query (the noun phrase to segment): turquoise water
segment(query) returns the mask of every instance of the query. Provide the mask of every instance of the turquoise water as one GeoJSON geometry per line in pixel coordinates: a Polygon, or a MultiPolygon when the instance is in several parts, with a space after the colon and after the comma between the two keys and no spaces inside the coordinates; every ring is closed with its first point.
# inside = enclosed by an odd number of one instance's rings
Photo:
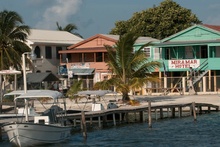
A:
{"type": "MultiPolygon", "coordinates": [[[[210,114],[205,114],[197,116],[197,121],[195,122],[193,121],[193,117],[186,117],[182,118],[168,119],[153,121],[152,128],[148,128],[148,123],[135,123],[123,125],[115,127],[111,127],[106,129],[101,129],[87,132],[88,136],[85,142],[81,133],[77,133],[73,135],[69,140],[60,144],[46,145],[48,147],[66,147],[70,146],[89,147],[98,147],[96,146],[113,147],[119,146],[126,147],[180,147],[220,147],[220,113],[212,113],[210,114]]],[[[10,147],[11,145],[6,141],[2,142],[4,143],[0,143],[0,147],[10,147]]]]}

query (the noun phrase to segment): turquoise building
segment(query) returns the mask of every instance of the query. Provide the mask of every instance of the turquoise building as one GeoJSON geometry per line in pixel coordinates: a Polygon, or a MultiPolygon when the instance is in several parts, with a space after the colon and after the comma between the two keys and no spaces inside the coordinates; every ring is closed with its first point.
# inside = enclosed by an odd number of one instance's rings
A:
{"type": "MultiPolygon", "coordinates": [[[[144,50],[151,60],[156,60],[162,63],[163,66],[159,69],[157,69],[153,72],[161,79],[159,83],[150,83],[144,88],[148,94],[162,94],[188,94],[210,93],[217,92],[220,87],[220,26],[208,25],[204,24],[202,25],[195,25],[175,34],[157,42],[153,42],[153,45],[144,49],[144,50]],[[193,70],[192,75],[192,85],[190,85],[190,66],[193,70]],[[190,93],[191,86],[193,86],[194,92],[190,93]]],[[[136,44],[135,46],[136,50],[142,44],[136,44]]]]}

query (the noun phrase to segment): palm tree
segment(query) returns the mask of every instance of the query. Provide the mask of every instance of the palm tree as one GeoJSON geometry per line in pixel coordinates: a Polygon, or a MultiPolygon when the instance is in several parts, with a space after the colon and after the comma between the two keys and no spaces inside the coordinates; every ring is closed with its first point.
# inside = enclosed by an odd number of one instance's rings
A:
{"type": "Polygon", "coordinates": [[[30,48],[25,44],[25,42],[30,31],[29,27],[26,25],[24,25],[24,23],[21,17],[17,12],[11,11],[3,10],[5,11],[0,12],[0,68],[1,70],[5,69],[9,69],[9,67],[13,67],[16,69],[21,69],[21,59],[22,53],[26,52],[30,52],[30,48]]]}
{"type": "Polygon", "coordinates": [[[71,24],[67,24],[64,28],[61,27],[58,22],[56,22],[57,28],[57,30],[62,31],[66,31],[73,34],[79,36],[77,37],[83,38],[81,35],[76,32],[73,31],[78,29],[76,25],[72,23],[71,24]]]}
{"type": "Polygon", "coordinates": [[[82,80],[77,81],[77,80],[72,81],[74,82],[74,83],[67,92],[66,95],[70,100],[76,99],[75,100],[76,104],[77,102],[78,95],[76,95],[78,91],[81,91],[82,90],[81,86],[83,82],[82,80]]]}
{"type": "Polygon", "coordinates": [[[144,44],[146,45],[141,46],[141,48],[134,52],[133,51],[133,46],[135,42],[139,37],[139,36],[132,32],[130,32],[126,34],[122,36],[121,35],[118,42],[117,42],[115,47],[107,46],[106,47],[108,54],[108,59],[107,63],[109,67],[109,68],[112,72],[112,76],[110,79],[99,82],[95,84],[95,88],[106,89],[110,86],[115,86],[117,92],[121,92],[122,94],[122,100],[125,101],[130,100],[128,93],[133,89],[138,88],[140,88],[149,81],[158,81],[158,78],[154,76],[152,72],[156,68],[160,67],[160,63],[155,61],[149,61],[143,51],[143,47],[148,46],[150,45],[148,44],[144,44]]]}
{"type": "MultiPolygon", "coordinates": [[[[24,52],[30,52],[30,48],[25,44],[25,42],[30,31],[29,27],[25,25],[23,25],[23,21],[21,17],[17,12],[11,11],[3,10],[5,11],[0,12],[0,70],[8,69],[12,67],[16,69],[21,69],[22,61],[21,62],[21,57],[24,52]]],[[[2,87],[3,81],[2,83],[2,79],[0,79],[0,87],[2,87]]],[[[2,101],[2,89],[0,89],[0,95],[2,101]]],[[[2,102],[0,105],[0,113],[2,109],[2,102]]]]}

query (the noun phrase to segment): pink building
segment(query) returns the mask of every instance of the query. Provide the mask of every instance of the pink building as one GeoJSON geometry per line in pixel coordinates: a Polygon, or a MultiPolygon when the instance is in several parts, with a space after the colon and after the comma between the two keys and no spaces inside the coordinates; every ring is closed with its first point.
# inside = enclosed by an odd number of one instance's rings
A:
{"type": "Polygon", "coordinates": [[[68,47],[67,50],[65,50],[59,51],[60,57],[60,65],[66,65],[68,73],[68,78],[73,79],[84,79],[84,82],[83,87],[89,89],[93,87],[94,83],[101,81],[109,77],[110,73],[106,64],[107,58],[107,51],[104,45],[108,45],[113,46],[118,41],[119,37],[118,35],[112,35],[98,34],[93,36],[78,43],[68,47]]]}

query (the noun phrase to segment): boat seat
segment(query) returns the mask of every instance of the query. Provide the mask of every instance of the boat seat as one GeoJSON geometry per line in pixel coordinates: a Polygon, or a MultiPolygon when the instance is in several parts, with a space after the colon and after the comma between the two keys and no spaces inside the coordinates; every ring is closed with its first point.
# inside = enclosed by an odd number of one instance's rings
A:
{"type": "Polygon", "coordinates": [[[92,105],[92,111],[97,111],[104,110],[104,108],[102,104],[94,103],[92,105]]]}
{"type": "Polygon", "coordinates": [[[45,124],[49,124],[49,116],[35,116],[34,119],[34,123],[45,124]]]}

